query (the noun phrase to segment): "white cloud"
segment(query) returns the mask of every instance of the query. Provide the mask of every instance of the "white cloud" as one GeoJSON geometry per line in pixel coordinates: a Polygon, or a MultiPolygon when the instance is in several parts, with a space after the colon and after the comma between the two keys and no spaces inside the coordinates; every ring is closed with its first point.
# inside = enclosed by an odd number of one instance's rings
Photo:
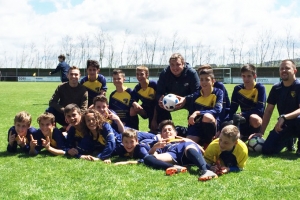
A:
{"type": "Polygon", "coordinates": [[[161,39],[160,43],[167,42],[171,43],[174,33],[177,33],[178,38],[189,40],[189,46],[194,45],[200,42],[205,45],[210,45],[217,52],[222,52],[224,48],[229,48],[230,44],[228,38],[234,38],[239,39],[243,34],[245,39],[245,49],[249,48],[254,45],[255,39],[259,34],[266,30],[272,30],[274,37],[286,37],[287,30],[291,30],[291,36],[299,41],[300,27],[295,25],[300,23],[300,17],[298,13],[299,3],[295,0],[286,5],[281,5],[280,1],[272,0],[246,0],[242,1],[236,0],[228,0],[224,1],[214,0],[209,1],[199,0],[188,0],[181,2],[167,0],[163,1],[155,0],[146,0],[142,1],[130,0],[125,1],[113,0],[86,0],[77,5],[72,5],[72,0],[43,0],[54,3],[56,9],[55,11],[45,15],[38,14],[31,5],[32,2],[28,1],[10,0],[11,1],[0,0],[0,21],[1,25],[0,30],[0,43],[1,49],[9,54],[15,55],[17,51],[20,53],[23,46],[34,42],[41,52],[46,41],[51,46],[53,50],[60,51],[62,38],[67,34],[75,39],[79,36],[88,35],[92,38],[98,31],[102,30],[114,37],[115,52],[121,49],[125,31],[128,30],[131,35],[127,42],[132,45],[137,41],[143,40],[143,34],[151,35],[158,34],[161,39]]]}

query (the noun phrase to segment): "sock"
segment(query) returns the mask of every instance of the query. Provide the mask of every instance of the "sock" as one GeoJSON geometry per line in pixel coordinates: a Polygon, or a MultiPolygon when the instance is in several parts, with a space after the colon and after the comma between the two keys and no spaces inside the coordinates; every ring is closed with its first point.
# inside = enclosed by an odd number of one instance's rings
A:
{"type": "Polygon", "coordinates": [[[149,155],[144,158],[144,164],[151,167],[155,169],[161,169],[165,170],[170,167],[172,167],[175,165],[159,160],[155,157],[153,155],[149,155]]]}
{"type": "Polygon", "coordinates": [[[207,169],[207,165],[206,167],[207,164],[205,160],[204,159],[204,158],[201,153],[199,153],[196,149],[192,148],[189,148],[186,152],[186,157],[194,164],[200,169],[204,171],[208,170],[207,169]]]}
{"type": "Polygon", "coordinates": [[[134,129],[139,130],[139,119],[137,115],[135,116],[130,116],[130,127],[134,129]]]}

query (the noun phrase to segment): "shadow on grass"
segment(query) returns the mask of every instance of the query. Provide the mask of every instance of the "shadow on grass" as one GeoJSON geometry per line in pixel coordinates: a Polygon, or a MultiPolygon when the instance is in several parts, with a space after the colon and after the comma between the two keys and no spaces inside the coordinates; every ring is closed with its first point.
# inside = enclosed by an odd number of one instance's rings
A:
{"type": "Polygon", "coordinates": [[[298,155],[293,152],[287,151],[285,151],[278,154],[268,155],[261,155],[263,159],[264,158],[278,158],[286,160],[296,160],[300,157],[298,155]]]}
{"type": "Polygon", "coordinates": [[[6,151],[2,151],[1,153],[0,151],[0,157],[12,157],[17,155],[18,153],[19,152],[13,153],[11,153],[6,151]]]}

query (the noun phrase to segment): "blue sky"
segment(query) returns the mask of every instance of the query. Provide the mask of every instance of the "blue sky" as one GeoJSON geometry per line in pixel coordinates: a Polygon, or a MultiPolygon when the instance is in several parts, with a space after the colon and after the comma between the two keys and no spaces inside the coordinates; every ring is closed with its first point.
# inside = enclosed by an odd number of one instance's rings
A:
{"type": "MultiPolygon", "coordinates": [[[[57,8],[55,4],[55,1],[47,0],[30,0],[29,3],[32,7],[33,9],[37,14],[46,15],[50,13],[58,11],[57,10],[57,8]]],[[[62,5],[63,5],[67,6],[64,8],[68,8],[68,4],[69,4],[73,7],[77,5],[82,3],[84,1],[82,0],[71,0],[67,1],[61,1],[62,5]]]]}

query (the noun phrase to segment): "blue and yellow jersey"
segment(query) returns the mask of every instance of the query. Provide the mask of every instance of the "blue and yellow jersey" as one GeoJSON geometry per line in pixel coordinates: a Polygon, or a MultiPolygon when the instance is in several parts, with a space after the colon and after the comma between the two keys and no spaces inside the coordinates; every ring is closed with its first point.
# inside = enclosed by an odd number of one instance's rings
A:
{"type": "Polygon", "coordinates": [[[79,157],[80,155],[81,154],[89,154],[95,151],[100,151],[100,153],[96,156],[102,160],[108,159],[112,154],[114,151],[116,147],[116,139],[114,133],[110,124],[105,122],[102,126],[102,130],[98,130],[98,134],[96,139],[94,139],[91,133],[85,135],[78,145],[77,148],[79,152],[79,157]]]}
{"type": "Polygon", "coordinates": [[[100,74],[98,74],[97,79],[94,81],[90,81],[88,77],[89,76],[84,77],[80,82],[81,85],[85,86],[88,92],[88,106],[92,105],[94,97],[95,97],[100,94],[101,90],[106,91],[107,91],[106,80],[104,76],[100,74]]]}
{"type": "Polygon", "coordinates": [[[151,80],[147,80],[148,85],[146,89],[143,89],[140,84],[141,83],[137,84],[132,92],[132,100],[138,102],[140,99],[142,103],[142,106],[147,113],[150,112],[154,112],[154,109],[157,104],[157,102],[155,98],[156,97],[156,93],[157,85],[156,81],[151,80]]]}
{"type": "Polygon", "coordinates": [[[229,98],[228,93],[223,83],[221,82],[216,81],[216,83],[215,81],[213,87],[220,89],[223,91],[223,102],[222,111],[220,115],[220,120],[223,121],[227,118],[228,118],[228,117],[230,110],[230,102],[229,98]]]}
{"type": "Polygon", "coordinates": [[[298,109],[299,109],[300,101],[300,82],[299,80],[295,80],[293,84],[289,87],[285,87],[282,82],[275,84],[272,88],[269,94],[267,101],[268,104],[277,105],[277,108],[280,115],[290,113],[298,109]]]}
{"type": "Polygon", "coordinates": [[[245,143],[239,139],[237,143],[234,147],[232,151],[222,151],[220,150],[219,141],[219,137],[211,142],[205,151],[204,156],[205,159],[208,164],[211,165],[215,163],[219,160],[220,161],[222,166],[225,166],[231,168],[230,171],[234,171],[231,169],[233,169],[237,168],[242,169],[245,167],[247,159],[248,159],[248,149],[245,143]]]}
{"type": "Polygon", "coordinates": [[[121,157],[131,158],[136,159],[143,159],[148,155],[149,155],[148,151],[150,150],[150,145],[146,143],[140,143],[136,145],[132,154],[128,153],[124,147],[123,144],[117,146],[116,150],[116,154],[120,156],[121,157]]]}
{"type": "Polygon", "coordinates": [[[201,114],[211,113],[217,120],[222,110],[223,102],[223,91],[217,88],[212,88],[211,94],[209,96],[205,97],[203,95],[202,90],[198,91],[193,94],[186,97],[186,103],[188,107],[189,113],[190,116],[192,114],[196,111],[200,111],[201,114]]]}
{"type": "MultiPolygon", "coordinates": [[[[18,135],[15,129],[15,126],[12,126],[8,131],[8,141],[9,143],[9,138],[10,134],[15,135],[15,140],[12,146],[8,144],[7,149],[8,152],[16,152],[17,150],[18,145],[17,142],[18,138],[17,135],[18,135]]],[[[25,142],[27,144],[23,147],[22,148],[20,147],[24,152],[29,152],[30,148],[30,143],[31,139],[30,135],[35,136],[37,131],[34,127],[30,127],[27,131],[26,137],[25,138],[25,142]]]]}
{"type": "Polygon", "coordinates": [[[69,130],[67,132],[66,147],[69,148],[76,148],[77,146],[80,142],[84,136],[82,132],[79,130],[78,130],[73,126],[71,126],[69,130]]]}
{"type": "MultiPolygon", "coordinates": [[[[60,130],[56,128],[54,128],[49,138],[50,140],[50,146],[56,149],[66,150],[66,141],[64,136],[60,130]]],[[[38,152],[43,148],[45,147],[41,146],[42,142],[42,139],[46,140],[46,138],[40,129],[38,129],[34,137],[34,139],[38,141],[38,147],[37,145],[36,149],[38,152]]]]}
{"type": "Polygon", "coordinates": [[[116,90],[111,93],[109,100],[109,108],[116,112],[116,113],[124,124],[125,125],[129,126],[130,125],[130,121],[129,119],[130,115],[129,114],[130,108],[132,105],[132,91],[130,88],[126,88],[124,92],[117,92],[116,90]]]}
{"type": "Polygon", "coordinates": [[[243,116],[249,116],[252,114],[256,114],[262,117],[264,113],[265,106],[266,100],[266,96],[265,87],[260,83],[255,83],[254,88],[249,90],[244,88],[244,84],[236,85],[232,94],[231,103],[230,113],[229,118],[232,119],[233,115],[234,114],[235,114],[239,106],[240,106],[241,111],[243,116]]]}

